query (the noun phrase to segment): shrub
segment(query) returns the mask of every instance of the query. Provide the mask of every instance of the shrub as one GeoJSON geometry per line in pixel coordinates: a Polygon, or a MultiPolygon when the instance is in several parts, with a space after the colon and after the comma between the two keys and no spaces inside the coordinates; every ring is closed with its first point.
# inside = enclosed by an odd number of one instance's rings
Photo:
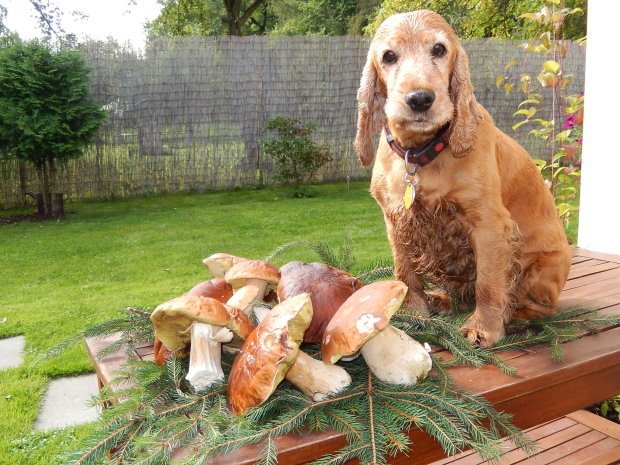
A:
{"type": "Polygon", "coordinates": [[[307,196],[307,192],[301,188],[302,184],[308,183],[320,168],[330,161],[329,150],[327,146],[317,144],[310,139],[310,135],[314,132],[315,126],[313,122],[302,123],[294,119],[280,116],[269,119],[267,124],[266,129],[272,132],[272,137],[261,140],[261,146],[265,154],[274,160],[276,167],[276,179],[284,184],[293,185],[295,189],[294,196],[299,197],[307,196]]]}

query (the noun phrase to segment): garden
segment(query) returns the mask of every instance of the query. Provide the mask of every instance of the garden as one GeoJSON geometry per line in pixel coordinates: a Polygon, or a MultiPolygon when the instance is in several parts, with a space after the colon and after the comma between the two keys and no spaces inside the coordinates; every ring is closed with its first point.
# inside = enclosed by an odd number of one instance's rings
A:
{"type": "MultiPolygon", "coordinates": [[[[533,153],[570,243],[577,244],[584,106],[585,2],[564,0],[510,1],[500,13],[488,5],[469,15],[468,1],[274,2],[162,1],[162,14],[146,27],[151,37],[143,54],[111,42],[72,41],[53,32],[58,10],[38,10],[50,36],[47,41],[24,41],[3,26],[6,10],[0,5],[0,341],[0,356],[14,352],[15,362],[0,363],[0,462],[13,465],[94,464],[240,463],[406,463],[419,452],[419,464],[471,450],[483,460],[497,461],[501,454],[560,454],[547,439],[523,431],[556,418],[584,426],[581,417],[564,414],[588,407],[602,419],[619,422],[620,402],[615,393],[618,370],[616,283],[620,262],[577,248],[558,314],[509,324],[508,334],[491,347],[473,346],[459,329],[473,308],[427,316],[390,299],[390,330],[410,339],[429,366],[405,387],[383,375],[367,354],[337,366],[347,385],[325,395],[305,390],[283,373],[260,401],[238,404],[239,390],[256,381],[233,382],[244,356],[247,370],[249,332],[228,342],[243,354],[222,350],[222,376],[205,386],[191,381],[198,347],[191,324],[185,325],[183,347],[173,350],[152,315],[169,307],[176,313],[203,301],[193,286],[225,277],[202,260],[219,252],[272,263],[284,273],[291,261],[322,262],[354,283],[347,297],[394,280],[393,259],[382,210],[369,193],[369,173],[359,167],[352,145],[356,121],[356,92],[370,37],[384,19],[399,11],[428,6],[441,12],[465,40],[478,100],[493,114],[497,125],[533,153]],[[107,387],[93,385],[88,421],[44,426],[51,383],[84,376],[107,387]],[[121,338],[98,356],[88,353],[96,341],[121,338]],[[106,375],[111,354],[124,360],[120,370],[106,375]],[[575,388],[571,400],[548,401],[558,391],[575,388]],[[227,21],[212,20],[225,12],[227,21]]],[[[235,283],[235,296],[220,299],[258,330],[286,312],[280,286],[245,298],[235,283]]],[[[303,339],[303,329],[290,349],[320,361],[326,339],[303,339]]],[[[280,331],[299,332],[297,318],[310,321],[306,302],[280,331]]],[[[613,444],[613,433],[584,445],[613,444]]]]}

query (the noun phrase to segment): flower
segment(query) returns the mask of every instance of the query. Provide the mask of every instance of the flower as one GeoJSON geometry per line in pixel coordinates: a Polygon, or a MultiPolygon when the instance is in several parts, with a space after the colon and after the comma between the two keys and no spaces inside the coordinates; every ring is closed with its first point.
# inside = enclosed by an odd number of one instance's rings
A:
{"type": "Polygon", "coordinates": [[[575,126],[576,122],[576,118],[575,114],[570,114],[564,121],[563,127],[566,129],[571,129],[575,126]]]}

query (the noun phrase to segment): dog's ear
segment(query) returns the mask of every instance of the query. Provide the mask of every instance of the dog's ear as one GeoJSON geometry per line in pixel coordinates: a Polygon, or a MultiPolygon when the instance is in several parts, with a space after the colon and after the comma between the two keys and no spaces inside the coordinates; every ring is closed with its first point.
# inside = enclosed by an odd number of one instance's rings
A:
{"type": "Polygon", "coordinates": [[[358,111],[357,132],[354,145],[362,166],[367,167],[371,164],[374,158],[375,151],[372,142],[372,135],[379,131],[385,123],[386,118],[384,108],[386,97],[386,93],[385,86],[379,82],[378,74],[373,59],[373,50],[371,46],[369,51],[366,63],[364,67],[357,95],[358,107],[358,111]]]}
{"type": "Polygon", "coordinates": [[[476,99],[473,93],[473,87],[470,80],[469,61],[464,49],[459,45],[450,84],[452,100],[455,108],[449,141],[449,145],[454,155],[458,157],[466,155],[473,145],[475,132],[481,118],[476,99]]]}

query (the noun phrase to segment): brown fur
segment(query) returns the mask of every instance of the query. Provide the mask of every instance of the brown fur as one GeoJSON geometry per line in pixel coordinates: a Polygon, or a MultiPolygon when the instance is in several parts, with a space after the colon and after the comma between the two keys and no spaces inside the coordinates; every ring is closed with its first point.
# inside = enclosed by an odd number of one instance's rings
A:
{"type": "Polygon", "coordinates": [[[425,293],[423,275],[444,289],[476,302],[476,310],[461,329],[471,341],[487,347],[504,335],[504,323],[510,319],[513,311],[529,316],[553,313],[558,296],[566,280],[570,264],[571,252],[550,193],[528,153],[512,139],[496,128],[490,115],[476,100],[470,80],[468,59],[452,28],[436,13],[423,10],[390,17],[381,25],[371,44],[358,93],[358,129],[355,144],[362,165],[369,166],[375,157],[371,137],[386,124],[402,147],[418,146],[432,137],[446,122],[451,121],[448,147],[430,164],[418,170],[419,180],[415,202],[409,210],[403,209],[405,163],[389,147],[383,136],[380,141],[373,170],[371,193],[382,208],[394,257],[396,277],[410,286],[406,302],[423,312],[438,306],[445,310],[446,302],[435,293],[425,293]],[[425,113],[413,112],[403,98],[408,92],[422,89],[434,91],[436,101],[425,113]],[[432,57],[431,50],[439,42],[448,49],[443,57],[432,57]],[[397,63],[383,63],[382,58],[386,50],[396,52],[397,63]]]}

